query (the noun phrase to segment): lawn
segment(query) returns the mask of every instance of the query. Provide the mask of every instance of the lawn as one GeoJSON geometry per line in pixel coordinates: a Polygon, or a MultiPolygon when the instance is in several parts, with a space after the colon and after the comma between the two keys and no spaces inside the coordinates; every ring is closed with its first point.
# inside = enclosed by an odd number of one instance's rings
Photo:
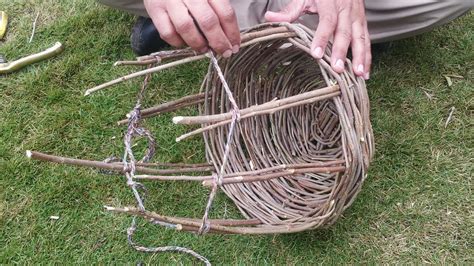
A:
{"type": "MultiPolygon", "coordinates": [[[[122,155],[122,128],[115,124],[133,107],[140,80],[131,81],[88,97],[82,96],[85,89],[132,71],[130,67],[112,67],[116,60],[133,58],[129,45],[129,31],[135,19],[131,16],[99,6],[94,1],[78,0],[44,1],[0,0],[0,9],[7,11],[11,17],[6,41],[0,43],[0,52],[11,59],[44,49],[59,40],[66,46],[65,52],[56,58],[0,78],[0,264],[129,263],[160,263],[189,264],[195,261],[186,255],[171,253],[145,254],[136,251],[127,245],[126,232],[131,217],[104,212],[103,205],[125,206],[133,203],[132,195],[121,175],[101,175],[97,170],[56,165],[28,160],[23,154],[29,149],[73,157],[102,160],[112,155],[122,155]],[[32,43],[28,43],[32,22],[39,11],[37,27],[32,43]],[[59,216],[58,221],[49,217],[59,216]]],[[[220,235],[197,236],[168,230],[142,222],[136,238],[144,245],[180,245],[192,248],[207,257],[215,264],[283,264],[420,263],[451,263],[474,264],[474,221],[472,183],[474,144],[473,118],[474,80],[474,17],[473,13],[424,35],[375,47],[373,71],[368,85],[377,152],[362,191],[354,203],[333,227],[289,235],[252,236],[220,235]],[[445,125],[449,114],[454,106],[453,118],[445,125]]],[[[192,184],[169,184],[147,183],[151,196],[148,201],[149,207],[162,213],[201,217],[208,191],[192,184]]],[[[153,77],[144,105],[149,106],[198,91],[201,78],[206,69],[205,63],[196,63],[164,72],[153,77]]],[[[148,120],[145,124],[154,131],[159,144],[156,160],[167,162],[202,162],[204,157],[201,141],[197,138],[176,145],[173,138],[187,131],[185,127],[177,127],[170,123],[171,114],[148,120]]],[[[212,215],[238,217],[238,211],[220,194],[212,215]]]]}

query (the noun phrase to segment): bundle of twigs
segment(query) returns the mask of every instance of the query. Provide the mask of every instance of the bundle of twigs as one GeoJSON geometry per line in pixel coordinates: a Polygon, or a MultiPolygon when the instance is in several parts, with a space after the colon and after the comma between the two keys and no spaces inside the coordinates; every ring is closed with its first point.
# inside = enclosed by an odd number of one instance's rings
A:
{"type": "MultiPolygon", "coordinates": [[[[211,63],[200,93],[147,109],[141,110],[141,119],[193,105],[199,106],[200,116],[176,117],[172,121],[177,124],[202,125],[198,129],[178,137],[177,141],[199,134],[203,135],[208,163],[201,165],[176,165],[170,170],[158,170],[149,163],[139,162],[133,165],[133,180],[186,181],[200,181],[204,186],[220,187],[234,202],[246,219],[240,220],[207,220],[207,208],[203,223],[198,219],[164,216],[139,207],[117,208],[107,206],[107,210],[141,216],[157,223],[169,225],[178,230],[202,232],[204,223],[208,232],[217,233],[257,234],[297,232],[332,224],[353,201],[360,190],[374,150],[372,130],[369,118],[369,102],[364,80],[355,76],[352,70],[351,62],[347,59],[346,70],[341,74],[334,73],[329,64],[331,47],[326,48],[324,59],[318,61],[311,57],[309,48],[312,40],[312,31],[301,25],[281,23],[259,25],[243,33],[240,52],[227,59],[214,56],[210,53],[199,56],[189,49],[162,52],[139,58],[135,61],[122,61],[115,65],[158,65],[117,79],[88,90],[86,95],[129,79],[145,75],[186,63],[211,57],[211,63]],[[209,174],[197,176],[192,172],[209,174]]],[[[72,159],[48,155],[36,152],[27,152],[31,158],[69,164],[102,168],[122,172],[130,171],[125,161],[109,163],[72,159]]],[[[118,123],[125,124],[136,118],[135,114],[118,123]]],[[[213,202],[211,196],[208,205],[213,202]]]]}

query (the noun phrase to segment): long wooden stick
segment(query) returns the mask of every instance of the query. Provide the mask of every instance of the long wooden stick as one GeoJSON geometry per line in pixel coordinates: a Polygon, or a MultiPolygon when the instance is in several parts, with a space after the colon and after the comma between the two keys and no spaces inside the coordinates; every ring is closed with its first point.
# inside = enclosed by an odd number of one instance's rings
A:
{"type": "Polygon", "coordinates": [[[280,33],[291,33],[287,27],[283,26],[279,27],[277,27],[263,30],[255,32],[245,33],[241,35],[241,42],[244,43],[250,40],[261,37],[262,36],[270,35],[280,33]]]}
{"type": "MultiPolygon", "coordinates": [[[[158,170],[162,172],[162,174],[173,174],[182,173],[201,172],[210,172],[214,170],[214,167],[210,166],[206,166],[202,167],[183,167],[167,169],[163,169],[149,168],[158,170]]],[[[147,168],[152,167],[154,167],[152,165],[140,163],[136,163],[136,166],[142,166],[147,168]]],[[[123,162],[114,162],[114,164],[117,164],[123,166],[123,162]]]]}
{"type": "Polygon", "coordinates": [[[143,109],[141,112],[142,115],[147,115],[153,113],[165,111],[171,107],[178,105],[187,103],[192,102],[198,100],[203,100],[205,96],[205,93],[200,93],[198,94],[185,96],[176,100],[168,102],[149,108],[143,109]]]}
{"type": "Polygon", "coordinates": [[[135,65],[144,66],[156,63],[158,63],[159,60],[157,59],[149,59],[151,60],[137,61],[130,61],[126,60],[122,61],[118,61],[113,64],[113,66],[118,66],[135,65]]]}
{"type": "MultiPolygon", "coordinates": [[[[184,223],[174,223],[178,225],[183,225],[193,227],[196,231],[198,224],[202,223],[202,219],[193,218],[177,217],[170,217],[159,215],[153,212],[145,211],[144,215],[152,220],[167,221],[165,222],[176,221],[180,221],[184,223]]],[[[251,226],[260,225],[263,223],[259,220],[254,218],[255,219],[209,219],[210,225],[225,226],[233,227],[238,226],[251,226]]],[[[108,211],[123,213],[133,213],[137,211],[142,212],[134,207],[126,207],[120,208],[108,206],[103,207],[108,211]]],[[[177,229],[180,230],[180,226],[177,226],[177,229]]]]}
{"type": "MultiPolygon", "coordinates": [[[[251,227],[233,226],[237,224],[237,220],[232,226],[226,226],[214,223],[212,219],[209,220],[210,224],[210,230],[221,233],[240,234],[265,234],[288,233],[292,233],[304,231],[311,228],[317,224],[320,220],[325,219],[330,216],[333,212],[334,201],[328,202],[328,208],[332,211],[329,211],[324,215],[319,216],[313,221],[309,223],[289,225],[278,225],[255,227],[251,227]]],[[[189,226],[189,230],[198,231],[202,222],[201,220],[191,220],[184,218],[172,217],[160,215],[154,212],[146,211],[141,211],[134,207],[127,207],[121,208],[106,206],[104,206],[107,211],[139,216],[151,220],[156,220],[168,223],[185,226],[189,226]]],[[[182,228],[181,226],[177,226],[178,229],[182,228]]]]}
{"type": "Polygon", "coordinates": [[[190,57],[180,60],[168,63],[168,64],[161,65],[143,70],[138,72],[127,75],[105,83],[87,90],[84,95],[87,96],[97,91],[111,86],[130,79],[161,71],[165,69],[192,62],[200,60],[206,58],[206,55],[199,55],[190,57]]]}
{"type": "Polygon", "coordinates": [[[139,61],[146,61],[152,59],[157,59],[157,58],[161,60],[178,58],[181,57],[185,57],[197,55],[195,51],[190,48],[183,48],[185,49],[173,50],[165,50],[152,53],[148,55],[140,56],[136,58],[139,61]]]}
{"type": "MultiPolygon", "coordinates": [[[[267,180],[284,176],[302,173],[327,173],[340,172],[345,170],[345,166],[327,167],[325,166],[342,163],[344,161],[338,160],[336,161],[290,165],[285,165],[264,169],[230,174],[223,177],[223,184],[227,184],[253,182],[267,180]],[[281,167],[282,171],[265,175],[257,175],[274,170],[281,167]]],[[[183,175],[177,176],[163,176],[163,174],[173,174],[187,172],[193,172],[204,171],[211,171],[211,167],[201,168],[162,169],[155,169],[137,166],[135,171],[148,175],[136,175],[136,179],[151,180],[176,181],[203,181],[203,186],[208,186],[212,185],[213,179],[213,175],[205,176],[187,176],[183,175]]],[[[33,159],[52,162],[60,164],[80,166],[104,169],[120,172],[124,172],[124,166],[120,163],[108,163],[97,161],[70,158],[46,154],[39,152],[27,150],[26,156],[33,159]]]]}
{"type": "MultiPolygon", "coordinates": [[[[242,117],[250,113],[262,111],[280,107],[312,98],[329,94],[334,93],[339,91],[339,85],[334,85],[299,94],[282,99],[272,101],[258,105],[256,105],[240,110],[240,115],[242,117]]],[[[219,114],[199,116],[178,116],[173,118],[173,122],[176,124],[184,124],[189,125],[196,124],[213,123],[231,119],[232,117],[232,112],[219,114]]]]}
{"type": "Polygon", "coordinates": [[[142,180],[149,180],[170,181],[203,181],[213,179],[213,175],[205,176],[192,176],[182,175],[178,176],[152,175],[135,175],[135,179],[142,180]]]}
{"type": "Polygon", "coordinates": [[[148,55],[137,57],[135,61],[118,61],[114,63],[114,66],[131,65],[147,65],[155,63],[160,63],[164,60],[174,59],[193,56],[198,54],[190,48],[180,50],[168,50],[156,52],[148,55]]]}
{"type": "MultiPolygon", "coordinates": [[[[198,104],[203,102],[205,96],[204,92],[199,94],[191,95],[183,97],[179,99],[169,102],[164,103],[156,106],[144,109],[141,112],[142,118],[146,118],[155,116],[164,113],[173,111],[181,108],[198,104]]],[[[128,123],[128,119],[123,119],[118,122],[119,125],[122,125],[128,123]]]]}
{"type": "Polygon", "coordinates": [[[188,163],[168,163],[156,162],[158,163],[152,162],[154,163],[148,162],[147,163],[141,162],[137,162],[136,164],[137,166],[154,167],[158,167],[177,168],[194,168],[211,167],[212,165],[213,164],[205,163],[194,163],[196,164],[188,163]]]}
{"type": "MultiPolygon", "coordinates": [[[[337,166],[344,163],[344,160],[334,160],[336,161],[321,162],[296,164],[282,165],[261,169],[243,172],[238,172],[224,175],[222,184],[244,183],[268,180],[280,177],[303,173],[328,173],[341,172],[345,171],[345,166],[337,166]]],[[[150,175],[136,175],[135,179],[148,180],[171,181],[202,181],[204,186],[210,186],[215,178],[213,175],[201,176],[188,176],[184,175],[176,176],[150,175]]]]}
{"type": "MultiPolygon", "coordinates": [[[[265,114],[269,114],[289,108],[305,104],[307,104],[335,97],[340,95],[340,92],[336,92],[329,94],[315,97],[298,102],[269,109],[249,113],[240,117],[240,119],[243,119],[259,115],[265,114]]],[[[210,130],[230,123],[233,120],[229,119],[228,120],[224,120],[217,123],[206,126],[200,128],[190,132],[182,135],[175,139],[177,143],[182,140],[190,137],[210,130]]]]}
{"type": "Polygon", "coordinates": [[[305,163],[295,164],[284,164],[266,168],[256,170],[241,172],[235,172],[230,174],[226,174],[223,178],[227,178],[239,176],[256,175],[264,174],[265,173],[277,171],[281,170],[296,169],[306,168],[321,167],[331,166],[344,164],[346,162],[343,160],[332,160],[334,161],[320,162],[305,163]]]}
{"type": "MultiPolygon", "coordinates": [[[[285,170],[278,172],[265,175],[243,176],[244,175],[228,178],[222,178],[222,185],[228,184],[243,183],[265,181],[281,177],[307,173],[325,173],[330,174],[328,173],[344,172],[346,168],[343,166],[339,166],[335,167],[319,167],[311,168],[293,169],[285,170]]],[[[212,186],[214,181],[215,180],[204,180],[202,184],[205,186],[212,186]]]]}
{"type": "MultiPolygon", "coordinates": [[[[87,167],[97,168],[115,171],[120,172],[124,172],[124,165],[119,163],[109,163],[98,161],[87,160],[81,159],[76,159],[58,156],[28,150],[26,152],[26,156],[33,159],[52,162],[60,164],[80,166],[87,167]]],[[[139,166],[137,166],[135,170],[139,173],[155,175],[172,174],[187,172],[196,172],[195,168],[177,169],[156,169],[139,166]]],[[[205,168],[210,172],[211,168],[205,168]]]]}
{"type": "MultiPolygon", "coordinates": [[[[168,109],[165,109],[161,111],[153,112],[143,115],[140,117],[143,119],[154,117],[162,114],[175,111],[190,106],[194,106],[200,104],[204,102],[204,99],[200,99],[192,102],[185,103],[178,105],[169,107],[168,109]]],[[[124,119],[117,122],[118,125],[123,125],[128,123],[129,121],[128,119],[124,119]]]]}

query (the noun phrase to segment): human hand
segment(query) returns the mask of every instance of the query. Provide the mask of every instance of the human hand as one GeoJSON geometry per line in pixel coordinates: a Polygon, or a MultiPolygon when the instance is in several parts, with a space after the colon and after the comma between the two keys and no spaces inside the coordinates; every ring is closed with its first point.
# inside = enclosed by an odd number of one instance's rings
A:
{"type": "Polygon", "coordinates": [[[144,0],[145,7],[149,15],[163,40],[174,46],[181,46],[186,45],[199,52],[204,53],[210,48],[225,57],[229,57],[234,53],[238,52],[240,45],[240,33],[235,13],[228,0],[144,0]]]}
{"type": "Polygon", "coordinates": [[[333,35],[333,42],[331,60],[331,65],[334,71],[338,73],[342,73],[344,69],[344,64],[349,46],[351,46],[353,59],[352,61],[355,74],[362,77],[367,80],[370,76],[371,60],[372,59],[370,42],[365,14],[364,0],[293,0],[282,10],[278,12],[267,11],[264,18],[270,22],[292,22],[299,18],[301,15],[309,13],[318,13],[319,17],[319,24],[317,27],[311,47],[312,56],[321,60],[328,42],[333,35]]]}

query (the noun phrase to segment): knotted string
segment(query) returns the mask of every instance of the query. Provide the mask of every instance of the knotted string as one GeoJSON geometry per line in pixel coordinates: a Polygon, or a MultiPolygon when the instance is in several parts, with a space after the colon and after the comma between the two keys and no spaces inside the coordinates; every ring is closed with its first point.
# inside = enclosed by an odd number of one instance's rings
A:
{"type": "MultiPolygon", "coordinates": [[[[140,183],[135,181],[136,164],[136,160],[133,153],[132,144],[134,137],[146,137],[148,140],[148,147],[143,158],[140,162],[147,162],[152,158],[155,152],[155,140],[150,131],[144,128],[139,125],[141,118],[141,102],[144,96],[145,91],[151,78],[151,74],[146,74],[142,87],[137,97],[137,101],[135,107],[129,115],[129,120],[127,130],[124,139],[125,150],[123,158],[124,172],[127,179],[127,185],[131,188],[140,211],[145,211],[144,201],[146,194],[146,187],[140,183]],[[140,194],[139,190],[143,190],[143,195],[140,194]]],[[[134,233],[137,229],[136,216],[134,216],[130,226],[127,230],[127,239],[130,245],[138,251],[155,253],[158,252],[178,252],[188,254],[203,262],[207,265],[211,265],[208,259],[190,249],[182,247],[176,246],[148,247],[140,246],[133,241],[133,237],[134,233]]],[[[153,223],[176,229],[178,225],[156,221],[152,221],[153,223]]]]}

